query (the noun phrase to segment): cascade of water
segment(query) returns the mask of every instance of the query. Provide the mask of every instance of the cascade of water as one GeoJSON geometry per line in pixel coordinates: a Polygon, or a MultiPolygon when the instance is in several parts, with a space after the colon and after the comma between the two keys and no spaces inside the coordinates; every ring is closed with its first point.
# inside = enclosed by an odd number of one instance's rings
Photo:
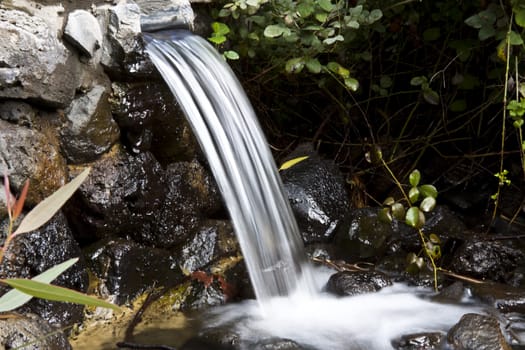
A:
{"type": "Polygon", "coordinates": [[[313,295],[314,286],[306,260],[303,245],[295,219],[283,190],[281,181],[271,153],[250,103],[237,79],[225,61],[207,41],[185,30],[177,30],[145,35],[148,52],[153,62],[169,86],[186,115],[209,163],[230,214],[250,276],[257,299],[262,307],[271,297],[288,295],[299,290],[313,295]]]}

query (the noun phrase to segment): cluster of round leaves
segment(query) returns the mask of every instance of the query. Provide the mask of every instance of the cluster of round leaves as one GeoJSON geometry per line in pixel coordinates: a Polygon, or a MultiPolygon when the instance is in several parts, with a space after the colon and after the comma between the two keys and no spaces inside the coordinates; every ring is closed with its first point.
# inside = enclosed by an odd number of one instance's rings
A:
{"type": "Polygon", "coordinates": [[[430,212],[435,208],[437,195],[438,193],[435,186],[428,184],[420,185],[421,175],[417,169],[410,173],[409,177],[410,189],[407,194],[409,207],[407,209],[401,202],[397,201],[392,197],[388,197],[384,202],[385,207],[381,210],[381,217],[389,221],[395,218],[400,221],[403,221],[410,226],[419,229],[423,227],[426,221],[424,213],[430,212]]]}
{"type": "Polygon", "coordinates": [[[342,81],[347,88],[354,91],[358,89],[358,81],[352,77],[345,58],[349,43],[360,39],[366,42],[369,29],[384,31],[385,29],[379,22],[383,15],[380,9],[368,9],[366,0],[359,0],[353,8],[344,0],[285,0],[279,1],[257,0],[229,0],[215,14],[217,21],[212,24],[213,32],[209,40],[220,46],[228,41],[228,48],[224,53],[226,58],[235,59],[241,57],[258,58],[279,66],[288,73],[300,73],[304,71],[313,74],[326,73],[342,81]]]}

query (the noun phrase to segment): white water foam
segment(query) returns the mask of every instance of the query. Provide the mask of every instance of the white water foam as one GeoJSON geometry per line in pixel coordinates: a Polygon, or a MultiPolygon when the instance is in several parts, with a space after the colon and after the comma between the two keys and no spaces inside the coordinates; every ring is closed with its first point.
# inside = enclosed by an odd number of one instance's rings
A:
{"type": "MultiPolygon", "coordinates": [[[[337,297],[323,293],[316,296],[297,294],[286,297],[274,297],[266,304],[264,316],[255,300],[216,308],[211,311],[213,316],[207,325],[212,328],[227,324],[239,335],[243,342],[252,343],[265,339],[274,337],[293,340],[300,344],[322,350],[380,350],[393,349],[392,340],[404,335],[425,332],[445,332],[460,320],[461,316],[470,312],[481,312],[480,308],[466,303],[462,305],[442,304],[428,299],[434,293],[428,289],[407,286],[403,284],[395,284],[378,292],[349,297],[337,297]]],[[[321,273],[324,279],[325,273],[321,273]]]]}

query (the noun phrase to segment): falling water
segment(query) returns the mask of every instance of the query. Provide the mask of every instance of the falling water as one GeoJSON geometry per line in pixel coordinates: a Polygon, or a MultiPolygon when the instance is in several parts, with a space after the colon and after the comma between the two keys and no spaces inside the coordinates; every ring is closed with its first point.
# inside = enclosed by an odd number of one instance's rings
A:
{"type": "Polygon", "coordinates": [[[304,249],[296,222],[284,192],[273,158],[252,107],[236,77],[224,60],[210,44],[200,37],[183,29],[146,35],[147,49],[153,62],[167,83],[183,109],[209,163],[230,214],[257,299],[262,307],[272,297],[290,295],[293,291],[314,292],[313,284],[309,269],[305,261],[304,249]]]}

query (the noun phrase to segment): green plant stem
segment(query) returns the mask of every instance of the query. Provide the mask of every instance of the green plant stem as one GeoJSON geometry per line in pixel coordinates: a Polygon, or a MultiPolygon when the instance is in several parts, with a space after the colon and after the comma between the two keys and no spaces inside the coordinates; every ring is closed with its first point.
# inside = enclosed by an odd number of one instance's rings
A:
{"type": "MultiPolygon", "coordinates": [[[[427,242],[424,234],[422,230],[418,227],[418,232],[422,245],[425,254],[429,259],[431,263],[433,271],[434,288],[437,293],[438,290],[438,286],[437,273],[438,269],[432,256],[427,248],[427,242]]],[[[400,182],[395,175],[388,165],[381,156],[380,158],[381,162],[384,167],[387,171],[395,183],[402,193],[405,200],[410,204],[410,201],[408,196],[404,190],[400,182]]]]}
{"type": "MultiPolygon", "coordinates": [[[[510,61],[508,55],[507,57],[506,63],[505,74],[504,91],[503,100],[502,123],[501,139],[500,156],[499,170],[499,174],[502,174],[504,169],[505,138],[506,132],[506,118],[507,114],[506,112],[508,92],[508,82],[510,66],[510,61]]],[[[499,206],[499,200],[501,189],[503,185],[502,181],[500,179],[498,186],[496,194],[494,200],[494,206],[492,216],[492,221],[496,218],[498,206],[499,206]]],[[[513,17],[513,14],[511,14],[509,25],[507,32],[506,39],[506,45],[507,55],[510,54],[510,36],[513,17]]]]}

